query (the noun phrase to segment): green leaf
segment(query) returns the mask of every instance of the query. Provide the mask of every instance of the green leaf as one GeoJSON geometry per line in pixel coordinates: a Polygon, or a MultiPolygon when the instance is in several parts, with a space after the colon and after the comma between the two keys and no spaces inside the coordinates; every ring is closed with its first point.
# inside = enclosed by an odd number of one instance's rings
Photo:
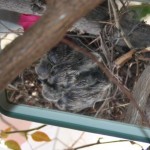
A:
{"type": "Polygon", "coordinates": [[[140,5],[134,5],[129,7],[129,9],[134,11],[135,13],[136,11],[137,18],[135,19],[141,20],[148,15],[150,15],[150,4],[142,4],[140,5]]]}
{"type": "Polygon", "coordinates": [[[16,141],[12,140],[7,140],[6,142],[5,140],[5,145],[9,148],[13,150],[21,150],[20,146],[16,141]]]}
{"type": "Polygon", "coordinates": [[[46,133],[39,131],[34,132],[36,133],[31,134],[32,139],[37,142],[41,142],[44,141],[48,142],[51,141],[51,140],[46,133]]]}

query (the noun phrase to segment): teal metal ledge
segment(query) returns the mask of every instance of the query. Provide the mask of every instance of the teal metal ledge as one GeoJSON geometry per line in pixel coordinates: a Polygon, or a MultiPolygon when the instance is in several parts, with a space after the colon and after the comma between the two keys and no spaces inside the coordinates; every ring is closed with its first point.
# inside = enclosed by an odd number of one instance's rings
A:
{"type": "Polygon", "coordinates": [[[0,112],[8,116],[25,120],[43,123],[45,124],[54,125],[58,126],[63,127],[80,130],[94,133],[101,134],[123,138],[131,140],[144,142],[149,143],[150,143],[150,129],[148,128],[132,125],[119,122],[111,121],[110,120],[98,119],[86,116],[70,113],[59,111],[41,108],[32,106],[22,105],[18,105],[10,104],[7,100],[5,92],[0,92],[0,112]]]}

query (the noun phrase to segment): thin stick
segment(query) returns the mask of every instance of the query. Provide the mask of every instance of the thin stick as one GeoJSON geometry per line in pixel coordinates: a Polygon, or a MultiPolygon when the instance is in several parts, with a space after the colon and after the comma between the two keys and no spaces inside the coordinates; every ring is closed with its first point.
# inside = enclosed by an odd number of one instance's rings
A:
{"type": "Polygon", "coordinates": [[[82,132],[80,136],[76,139],[70,147],[71,148],[76,145],[83,136],[85,133],[86,132],[82,132]]]}
{"type": "Polygon", "coordinates": [[[7,134],[22,133],[26,133],[36,130],[38,130],[46,126],[47,125],[41,125],[41,126],[34,128],[26,130],[20,130],[16,131],[4,132],[7,134]]]}
{"type": "Polygon", "coordinates": [[[99,141],[95,143],[85,145],[71,149],[72,150],[76,150],[88,147],[101,144],[108,144],[122,142],[130,142],[127,140],[119,140],[115,141],[101,142],[99,141]]]}
{"type": "Polygon", "coordinates": [[[133,49],[133,47],[131,43],[126,36],[119,22],[119,17],[117,13],[117,9],[115,3],[115,1],[113,0],[109,0],[112,7],[113,12],[116,25],[117,29],[121,32],[120,33],[128,47],[131,49],[133,49]]]}

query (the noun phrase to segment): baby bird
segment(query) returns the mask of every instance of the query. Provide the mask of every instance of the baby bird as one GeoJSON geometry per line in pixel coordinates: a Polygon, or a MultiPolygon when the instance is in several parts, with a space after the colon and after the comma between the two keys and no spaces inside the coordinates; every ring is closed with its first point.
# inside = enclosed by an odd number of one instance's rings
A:
{"type": "Polygon", "coordinates": [[[107,93],[111,86],[107,79],[104,75],[99,69],[98,67],[93,61],[82,54],[73,50],[68,46],[64,44],[59,44],[59,45],[46,54],[40,61],[35,68],[35,70],[40,80],[42,80],[42,94],[45,99],[54,103],[58,108],[58,109],[73,112],[78,112],[86,108],[92,107],[95,103],[99,101],[103,101],[107,93]]]}

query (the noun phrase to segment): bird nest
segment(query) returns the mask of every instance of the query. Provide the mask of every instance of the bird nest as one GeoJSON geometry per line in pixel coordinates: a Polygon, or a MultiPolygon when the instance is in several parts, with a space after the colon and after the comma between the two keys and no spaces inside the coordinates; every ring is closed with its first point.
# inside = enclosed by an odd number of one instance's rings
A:
{"type": "MultiPolygon", "coordinates": [[[[8,97],[10,102],[17,104],[26,104],[51,109],[56,109],[61,111],[65,111],[82,114],[95,117],[122,121],[125,119],[127,110],[130,103],[129,97],[126,96],[125,93],[120,90],[120,85],[131,91],[133,90],[135,84],[143,71],[149,63],[149,59],[148,52],[143,48],[145,43],[140,43],[133,38],[137,35],[137,31],[140,35],[139,25],[135,28],[135,23],[137,26],[137,21],[130,20],[133,13],[125,13],[126,9],[117,12],[117,17],[113,9],[117,6],[112,5],[112,9],[108,10],[107,3],[98,7],[86,16],[73,25],[66,35],[65,40],[61,42],[30,67],[24,70],[7,88],[8,97]],[[117,80],[116,84],[110,81],[113,77],[117,80]],[[115,19],[121,19],[120,23],[115,19]],[[86,49],[86,55],[82,52],[86,49]],[[128,37],[125,36],[131,31],[128,37]],[[102,63],[103,68],[99,68],[102,63]],[[99,14],[103,13],[103,15],[99,14]]],[[[138,22],[141,28],[146,25],[144,23],[138,22]]],[[[125,7],[124,3],[123,7],[125,7]]]]}

